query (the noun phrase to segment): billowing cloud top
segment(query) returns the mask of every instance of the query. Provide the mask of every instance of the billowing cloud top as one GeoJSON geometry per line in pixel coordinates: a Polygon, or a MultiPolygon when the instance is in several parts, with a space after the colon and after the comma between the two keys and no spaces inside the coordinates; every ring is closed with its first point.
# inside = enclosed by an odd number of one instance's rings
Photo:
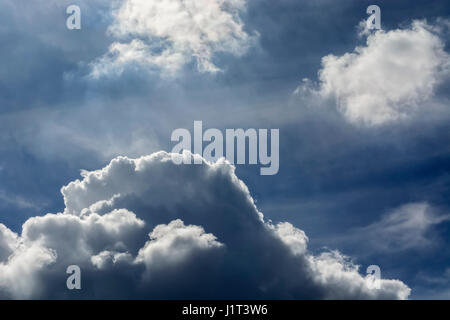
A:
{"type": "MultiPolygon", "coordinates": [[[[429,108],[428,102],[433,95],[437,85],[450,77],[450,57],[444,49],[445,45],[441,38],[439,24],[432,26],[423,21],[414,21],[410,28],[392,30],[387,32],[380,30],[368,35],[366,46],[357,46],[353,52],[338,56],[331,54],[322,58],[322,67],[319,71],[319,87],[316,93],[316,98],[331,97],[335,99],[339,110],[350,123],[372,127],[394,122],[411,116],[419,109],[429,108]]],[[[304,84],[297,89],[295,93],[300,93],[307,89],[304,84]]]]}
{"type": "Polygon", "coordinates": [[[255,38],[244,31],[244,26],[238,14],[245,9],[245,0],[205,0],[171,1],[159,0],[155,1],[135,0],[126,0],[114,15],[115,20],[109,31],[118,40],[111,45],[108,53],[93,64],[92,75],[96,77],[106,74],[122,72],[124,67],[135,64],[145,68],[161,70],[163,75],[172,76],[194,58],[200,72],[216,73],[221,70],[212,60],[215,53],[224,52],[234,55],[243,55],[255,38]]]}
{"type": "MultiPolygon", "coordinates": [[[[74,181],[62,188],[66,207],[64,212],[31,218],[24,223],[21,236],[0,225],[0,296],[4,298],[69,298],[76,294],[78,298],[303,298],[406,299],[411,291],[402,281],[381,279],[380,289],[371,289],[355,264],[337,251],[325,252],[315,257],[307,248],[308,239],[304,232],[287,222],[276,224],[265,220],[262,213],[258,211],[247,187],[234,173],[234,167],[223,159],[215,163],[203,161],[202,165],[174,165],[171,155],[163,151],[136,159],[121,157],[115,158],[102,170],[82,173],[84,179],[74,181]],[[66,267],[74,264],[80,266],[82,273],[82,290],[76,293],[65,288],[66,267]]],[[[192,156],[187,153],[177,156],[192,156]]]]}

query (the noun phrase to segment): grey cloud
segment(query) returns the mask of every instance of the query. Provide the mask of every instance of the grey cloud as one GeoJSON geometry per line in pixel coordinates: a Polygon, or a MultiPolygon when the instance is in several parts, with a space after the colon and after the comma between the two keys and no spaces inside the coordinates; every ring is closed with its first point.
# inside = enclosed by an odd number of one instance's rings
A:
{"type": "Polygon", "coordinates": [[[113,159],[109,165],[99,171],[83,172],[83,179],[74,181],[62,188],[66,208],[64,212],[31,218],[23,226],[22,234],[16,238],[3,229],[2,244],[17,241],[21,245],[10,253],[8,260],[1,262],[0,268],[7,270],[0,283],[4,297],[47,298],[296,298],[405,299],[411,290],[399,280],[381,280],[381,290],[369,289],[365,280],[351,260],[338,252],[325,252],[315,257],[307,249],[308,238],[305,233],[287,222],[276,224],[265,220],[263,214],[259,212],[247,187],[234,173],[234,167],[222,159],[215,163],[204,162],[200,165],[175,165],[171,160],[171,155],[164,151],[136,159],[121,157],[113,159]],[[77,263],[83,270],[83,291],[72,293],[64,288],[66,266],[77,263]],[[16,285],[24,269],[32,286],[16,285]]]}

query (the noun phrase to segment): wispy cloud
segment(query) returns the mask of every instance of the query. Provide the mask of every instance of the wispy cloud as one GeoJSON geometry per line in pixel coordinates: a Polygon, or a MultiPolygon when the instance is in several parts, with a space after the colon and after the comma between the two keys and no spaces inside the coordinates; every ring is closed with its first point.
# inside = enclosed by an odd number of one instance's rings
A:
{"type": "Polygon", "coordinates": [[[0,203],[6,204],[7,205],[16,207],[22,209],[30,209],[37,210],[42,209],[42,205],[39,204],[19,195],[15,194],[8,193],[4,191],[0,191],[0,203]]]}
{"type": "Polygon", "coordinates": [[[406,204],[387,213],[379,220],[367,226],[353,230],[347,237],[344,237],[345,241],[357,241],[361,246],[368,250],[390,252],[401,251],[415,249],[419,250],[424,249],[429,249],[438,244],[436,233],[430,233],[436,225],[450,221],[450,214],[438,214],[437,210],[427,203],[423,202],[421,203],[412,203],[406,204]]]}

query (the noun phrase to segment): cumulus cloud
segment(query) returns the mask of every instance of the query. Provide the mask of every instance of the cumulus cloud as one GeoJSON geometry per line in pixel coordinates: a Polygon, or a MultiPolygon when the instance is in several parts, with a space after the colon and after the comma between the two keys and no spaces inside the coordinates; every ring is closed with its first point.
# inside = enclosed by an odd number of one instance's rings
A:
{"type": "Polygon", "coordinates": [[[10,230],[4,225],[0,223],[0,262],[5,260],[13,253],[15,248],[16,248],[18,241],[18,235],[10,230]]]}
{"type": "MultiPolygon", "coordinates": [[[[359,46],[352,52],[339,56],[331,54],[322,58],[322,68],[318,71],[319,82],[314,90],[317,98],[334,98],[338,108],[348,121],[355,124],[369,126],[376,126],[397,121],[409,117],[421,108],[425,108],[427,102],[433,95],[438,84],[449,77],[450,73],[449,54],[444,50],[445,45],[440,35],[441,29],[436,26],[432,26],[423,21],[414,21],[410,28],[391,30],[386,32],[382,30],[369,34],[365,46],[359,46]]],[[[302,84],[294,93],[299,94],[312,89],[302,84]]]]}
{"type": "Polygon", "coordinates": [[[198,226],[185,226],[182,220],[178,219],[171,222],[167,225],[157,225],[150,235],[151,240],[147,242],[143,248],[139,252],[137,260],[146,263],[148,269],[153,269],[150,267],[153,262],[159,263],[165,256],[169,259],[171,263],[176,264],[184,260],[186,256],[190,256],[194,250],[206,250],[213,248],[219,248],[223,245],[217,241],[214,235],[205,233],[203,228],[198,226]]]}
{"type": "Polygon", "coordinates": [[[134,244],[133,241],[138,235],[144,224],[142,220],[138,219],[135,214],[124,209],[113,210],[109,213],[103,215],[93,214],[81,217],[71,215],[57,214],[50,214],[40,217],[34,217],[27,220],[23,226],[22,236],[26,243],[38,243],[43,246],[54,249],[62,259],[67,261],[80,259],[84,260],[89,258],[101,249],[128,247],[134,244]],[[65,238],[65,242],[60,240],[65,238]]]}
{"type": "Polygon", "coordinates": [[[16,234],[12,232],[3,225],[0,224],[0,297],[4,296],[12,298],[31,298],[33,294],[39,294],[43,285],[41,275],[42,271],[47,265],[56,261],[56,252],[53,250],[35,243],[29,243],[25,244],[21,238],[16,234]]]}
{"type": "MultiPolygon", "coordinates": [[[[259,212],[247,187],[234,173],[234,167],[222,159],[213,164],[205,161],[200,165],[175,165],[169,153],[160,152],[136,159],[122,157],[114,158],[104,169],[82,173],[82,179],[71,182],[61,189],[66,207],[64,212],[32,218],[25,222],[19,236],[0,224],[0,296],[7,298],[234,298],[378,299],[406,299],[411,291],[402,281],[381,279],[381,289],[370,289],[365,278],[351,260],[338,252],[325,252],[316,256],[310,253],[307,248],[308,238],[303,231],[286,222],[276,224],[265,220],[263,214],[259,212]],[[82,272],[82,291],[76,292],[65,289],[66,267],[73,264],[80,265],[82,272]]],[[[187,152],[181,156],[192,156],[187,152]]]]}
{"type": "Polygon", "coordinates": [[[122,73],[125,67],[135,66],[158,70],[164,75],[170,76],[175,74],[186,64],[195,60],[199,72],[215,73],[221,70],[213,61],[214,55],[220,52],[227,53],[237,56],[244,54],[256,37],[244,31],[244,25],[239,14],[245,10],[245,0],[180,0],[174,1],[158,0],[149,2],[145,0],[125,0],[118,10],[114,11],[114,22],[109,29],[110,34],[116,38],[105,55],[92,64],[92,76],[98,77],[104,74],[115,73],[122,73]]]}

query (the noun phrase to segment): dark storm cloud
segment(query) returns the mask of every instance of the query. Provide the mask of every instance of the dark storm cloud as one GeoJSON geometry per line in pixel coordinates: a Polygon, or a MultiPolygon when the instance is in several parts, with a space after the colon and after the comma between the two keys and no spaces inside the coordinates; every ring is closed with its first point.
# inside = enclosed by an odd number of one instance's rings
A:
{"type": "MultiPolygon", "coordinates": [[[[2,256],[10,256],[1,262],[0,285],[4,297],[25,298],[58,298],[71,296],[64,287],[64,269],[74,263],[83,269],[85,290],[74,294],[83,298],[117,298],[121,297],[164,298],[322,298],[403,299],[409,295],[409,288],[399,280],[381,280],[380,289],[371,289],[357,267],[338,252],[324,252],[316,256],[310,254],[307,249],[307,238],[304,232],[286,222],[275,225],[265,220],[256,207],[245,184],[235,176],[233,167],[222,160],[214,164],[190,165],[174,165],[169,154],[162,152],[138,159],[117,158],[101,170],[83,173],[83,179],[74,181],[62,188],[66,207],[65,212],[30,218],[24,225],[20,238],[2,226],[1,240],[2,256]],[[149,232],[150,240],[144,235],[149,232]]],[[[185,153],[183,157],[190,157],[191,153],[185,153]]]]}

